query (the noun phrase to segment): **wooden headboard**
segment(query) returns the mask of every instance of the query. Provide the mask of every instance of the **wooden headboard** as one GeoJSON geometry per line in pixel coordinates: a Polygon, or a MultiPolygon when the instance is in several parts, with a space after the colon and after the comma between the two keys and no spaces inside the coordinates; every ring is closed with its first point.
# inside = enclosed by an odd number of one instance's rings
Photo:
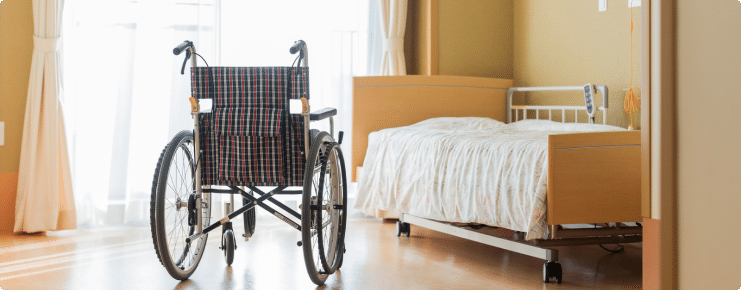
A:
{"type": "Polygon", "coordinates": [[[506,118],[506,92],[513,84],[513,80],[475,77],[449,76],[385,76],[383,77],[355,77],[353,98],[352,147],[352,181],[356,181],[356,168],[363,164],[366,151],[369,133],[383,129],[410,125],[434,117],[461,117],[466,116],[487,117],[504,122],[506,118]]]}

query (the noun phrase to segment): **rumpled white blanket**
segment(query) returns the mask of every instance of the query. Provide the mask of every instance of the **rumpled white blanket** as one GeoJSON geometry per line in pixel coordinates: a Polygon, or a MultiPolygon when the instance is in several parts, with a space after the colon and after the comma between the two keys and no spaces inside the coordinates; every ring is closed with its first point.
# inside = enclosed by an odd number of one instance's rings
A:
{"type": "Polygon", "coordinates": [[[619,127],[597,124],[560,123],[544,120],[527,120],[506,124],[492,119],[472,117],[452,118],[445,117],[429,119],[409,126],[386,129],[370,133],[368,147],[363,166],[363,173],[358,182],[358,196],[354,208],[365,210],[397,210],[401,212],[440,221],[484,224],[526,232],[526,240],[546,238],[547,139],[549,134],[625,130],[619,127]]]}

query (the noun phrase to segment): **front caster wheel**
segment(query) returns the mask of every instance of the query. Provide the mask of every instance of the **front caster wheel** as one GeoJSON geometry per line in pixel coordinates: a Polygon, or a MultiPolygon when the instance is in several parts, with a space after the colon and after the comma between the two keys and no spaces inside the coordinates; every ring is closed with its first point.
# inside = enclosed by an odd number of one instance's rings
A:
{"type": "Polygon", "coordinates": [[[410,229],[410,224],[399,221],[397,221],[396,224],[396,234],[397,236],[401,236],[401,234],[403,234],[407,237],[411,236],[410,235],[411,230],[410,229]]]}
{"type": "Polygon", "coordinates": [[[555,278],[555,283],[560,284],[562,280],[562,268],[560,264],[556,262],[550,261],[543,264],[543,279],[544,283],[549,283],[550,279],[551,278],[555,278]]]}
{"type": "Polygon", "coordinates": [[[233,230],[229,229],[224,232],[222,239],[222,249],[224,252],[226,262],[229,267],[232,264],[234,259],[234,252],[236,247],[236,242],[233,230]]]}

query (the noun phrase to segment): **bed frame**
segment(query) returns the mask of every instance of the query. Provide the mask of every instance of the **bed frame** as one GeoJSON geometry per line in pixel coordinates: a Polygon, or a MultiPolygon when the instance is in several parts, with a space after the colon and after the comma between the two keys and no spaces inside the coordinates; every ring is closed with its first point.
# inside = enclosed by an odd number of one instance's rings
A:
{"type": "MultiPolygon", "coordinates": [[[[544,282],[548,282],[550,277],[555,277],[558,283],[561,279],[561,268],[558,262],[558,251],[550,247],[593,244],[633,243],[642,241],[642,226],[629,226],[625,223],[641,221],[640,177],[640,131],[615,131],[548,135],[547,223],[549,227],[549,238],[526,241],[516,232],[508,237],[489,234],[442,221],[436,221],[401,213],[399,217],[401,224],[412,224],[516,252],[547,260],[544,266],[544,282]],[[573,228],[573,224],[586,224],[603,225],[598,228],[573,228]]],[[[540,111],[548,110],[548,119],[552,119],[555,110],[563,123],[568,112],[573,111],[575,116],[587,109],[582,106],[512,106],[512,97],[515,92],[532,91],[582,91],[584,86],[513,88],[513,80],[454,76],[389,76],[383,77],[354,77],[354,86],[352,137],[352,181],[356,180],[358,167],[362,166],[367,148],[368,133],[382,129],[410,125],[429,118],[466,116],[487,117],[506,122],[530,118],[546,119],[540,111]]],[[[602,95],[602,123],[606,120],[608,90],[603,86],[595,86],[602,95]]],[[[583,98],[583,93],[576,93],[578,97],[583,98]]]]}

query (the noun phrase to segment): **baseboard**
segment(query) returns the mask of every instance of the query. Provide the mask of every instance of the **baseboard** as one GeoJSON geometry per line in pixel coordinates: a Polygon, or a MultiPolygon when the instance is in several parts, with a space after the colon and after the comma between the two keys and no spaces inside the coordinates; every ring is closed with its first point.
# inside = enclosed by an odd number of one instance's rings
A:
{"type": "Polygon", "coordinates": [[[660,238],[661,220],[657,219],[643,218],[643,252],[642,256],[643,266],[643,289],[661,289],[661,269],[661,255],[660,238]]]}
{"type": "Polygon", "coordinates": [[[14,226],[15,209],[18,177],[18,173],[0,173],[0,233],[13,232],[14,226]]]}

